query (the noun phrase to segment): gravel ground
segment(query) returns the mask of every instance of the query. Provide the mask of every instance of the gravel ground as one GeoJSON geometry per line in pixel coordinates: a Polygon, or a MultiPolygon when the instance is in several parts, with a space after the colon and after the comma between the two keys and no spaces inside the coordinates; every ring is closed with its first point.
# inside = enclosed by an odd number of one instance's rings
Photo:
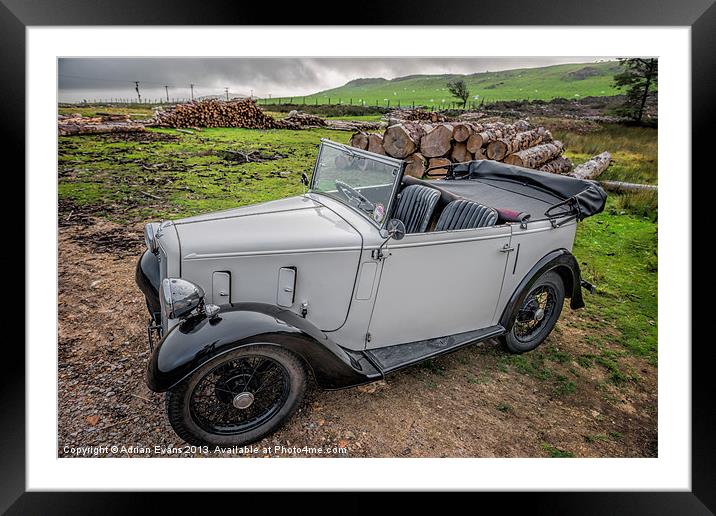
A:
{"type": "Polygon", "coordinates": [[[608,370],[572,360],[590,351],[580,321],[596,317],[587,310],[573,312],[566,307],[558,326],[545,344],[533,353],[544,365],[543,371],[525,366],[525,362],[505,353],[495,341],[475,346],[392,375],[385,381],[343,391],[325,392],[311,387],[299,412],[281,430],[250,448],[217,452],[189,449],[174,433],[165,416],[163,395],[150,392],[143,381],[148,355],[145,328],[146,314],[142,297],[134,284],[134,266],[143,245],[141,227],[123,227],[74,210],[61,212],[59,239],[59,333],[58,366],[59,389],[58,456],[75,457],[94,453],[86,447],[100,447],[95,456],[327,456],[350,457],[652,457],[657,455],[657,369],[644,360],[621,355],[620,365],[633,371],[638,380],[617,386],[608,381],[608,370]]]}

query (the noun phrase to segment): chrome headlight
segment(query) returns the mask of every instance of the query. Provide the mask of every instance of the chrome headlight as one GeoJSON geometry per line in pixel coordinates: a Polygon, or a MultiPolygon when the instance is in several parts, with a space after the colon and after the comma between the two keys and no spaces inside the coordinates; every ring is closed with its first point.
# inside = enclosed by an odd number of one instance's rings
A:
{"type": "Polygon", "coordinates": [[[153,253],[157,252],[158,243],[156,238],[160,223],[149,223],[145,225],[144,231],[145,241],[148,249],[153,253]]]}
{"type": "Polygon", "coordinates": [[[193,283],[186,280],[175,278],[167,278],[162,281],[160,297],[160,303],[165,320],[180,318],[194,310],[202,304],[205,294],[201,287],[193,283]]]}

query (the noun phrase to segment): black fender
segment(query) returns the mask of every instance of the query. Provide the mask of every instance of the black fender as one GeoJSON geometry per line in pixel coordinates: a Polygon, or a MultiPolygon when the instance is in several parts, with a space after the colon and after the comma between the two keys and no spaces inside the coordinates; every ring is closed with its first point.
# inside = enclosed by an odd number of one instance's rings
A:
{"type": "Polygon", "coordinates": [[[171,389],[203,365],[232,350],[258,343],[278,346],[291,350],[304,360],[310,368],[319,387],[326,389],[337,389],[367,383],[382,378],[381,373],[366,360],[362,353],[349,351],[337,345],[322,332],[305,319],[292,312],[273,305],[257,303],[241,303],[222,306],[218,314],[210,318],[202,314],[188,318],[171,329],[161,340],[153,351],[147,368],[147,386],[155,392],[163,392],[171,389]]]}
{"type": "Polygon", "coordinates": [[[156,315],[161,311],[158,292],[160,281],[160,268],[158,256],[147,250],[142,254],[137,263],[135,275],[135,280],[137,285],[144,295],[147,303],[147,307],[156,321],[156,315]]]}
{"type": "Polygon", "coordinates": [[[581,290],[581,274],[578,262],[571,252],[565,249],[558,249],[541,258],[537,263],[523,279],[513,293],[504,310],[500,319],[500,323],[508,332],[514,323],[518,309],[523,303],[531,288],[542,275],[553,270],[559,274],[565,285],[565,294],[570,300],[570,306],[573,310],[585,307],[581,290]]]}

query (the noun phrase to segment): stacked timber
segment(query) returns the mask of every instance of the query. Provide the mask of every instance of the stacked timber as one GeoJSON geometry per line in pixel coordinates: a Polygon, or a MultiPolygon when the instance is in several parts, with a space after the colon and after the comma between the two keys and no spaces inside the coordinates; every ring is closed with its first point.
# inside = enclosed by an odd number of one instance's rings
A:
{"type": "Polygon", "coordinates": [[[292,110],[284,120],[285,123],[294,124],[306,128],[314,128],[326,126],[326,121],[322,118],[318,116],[296,110],[292,110]]]}
{"type": "MultiPolygon", "coordinates": [[[[485,123],[462,119],[448,122],[418,121],[406,120],[404,110],[393,114],[400,114],[403,118],[390,118],[381,140],[377,141],[377,135],[358,130],[350,140],[350,145],[365,150],[377,149],[376,152],[407,161],[407,175],[419,177],[428,169],[438,169],[446,173],[450,164],[485,159],[490,159],[530,168],[546,167],[543,170],[558,173],[569,173],[572,169],[572,163],[567,159],[561,157],[563,146],[560,141],[554,141],[551,132],[543,127],[532,127],[524,120],[508,123],[494,121],[485,123]]],[[[430,170],[431,176],[436,174],[435,170],[430,170]]]]}
{"type": "Polygon", "coordinates": [[[506,156],[542,143],[547,143],[553,140],[550,131],[542,127],[538,127],[534,129],[520,132],[497,139],[489,143],[486,147],[486,154],[488,159],[500,161],[506,158],[506,156]]]}
{"type": "Polygon", "coordinates": [[[552,141],[554,142],[539,145],[516,152],[507,156],[504,161],[505,163],[522,167],[535,169],[547,162],[561,155],[564,149],[563,144],[559,141],[552,141]]]}
{"type": "Polygon", "coordinates": [[[438,112],[424,110],[419,108],[413,109],[398,109],[391,112],[389,116],[389,119],[408,121],[418,121],[436,123],[447,121],[447,117],[443,114],[438,112]]]}
{"type": "Polygon", "coordinates": [[[258,129],[289,128],[301,128],[299,123],[288,121],[279,121],[264,113],[262,109],[258,107],[253,99],[248,99],[225,101],[211,99],[207,100],[175,105],[166,109],[156,111],[152,121],[154,125],[162,127],[184,128],[191,127],[236,127],[258,129]]]}
{"type": "Polygon", "coordinates": [[[386,127],[385,122],[354,121],[346,120],[325,120],[325,125],[332,130],[353,131],[369,131],[381,129],[386,127]]]}

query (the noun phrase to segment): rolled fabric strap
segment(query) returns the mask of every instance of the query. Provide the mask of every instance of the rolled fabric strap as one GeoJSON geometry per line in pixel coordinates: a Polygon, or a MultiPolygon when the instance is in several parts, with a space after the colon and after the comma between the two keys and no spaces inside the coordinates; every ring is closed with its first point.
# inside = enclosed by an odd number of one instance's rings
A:
{"type": "Polygon", "coordinates": [[[523,223],[530,219],[531,215],[528,213],[510,209],[496,208],[499,217],[498,222],[518,222],[523,223]]]}

